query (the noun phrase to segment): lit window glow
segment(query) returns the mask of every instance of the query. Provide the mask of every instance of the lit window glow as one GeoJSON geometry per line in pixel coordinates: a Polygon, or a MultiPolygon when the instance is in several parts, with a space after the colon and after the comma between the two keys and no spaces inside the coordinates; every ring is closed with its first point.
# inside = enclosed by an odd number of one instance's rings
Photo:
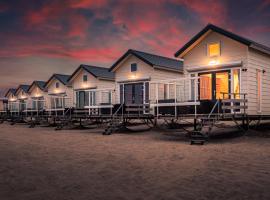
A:
{"type": "Polygon", "coordinates": [[[214,44],[209,44],[208,47],[208,53],[210,57],[219,56],[220,54],[220,43],[212,43],[214,44]]]}

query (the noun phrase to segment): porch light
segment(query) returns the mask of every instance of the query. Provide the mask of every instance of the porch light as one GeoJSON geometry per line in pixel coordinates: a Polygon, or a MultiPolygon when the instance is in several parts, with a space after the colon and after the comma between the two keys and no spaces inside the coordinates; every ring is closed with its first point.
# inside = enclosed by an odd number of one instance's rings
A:
{"type": "Polygon", "coordinates": [[[132,79],[136,79],[137,75],[136,77],[136,73],[132,73],[131,78],[132,79]]]}
{"type": "Polygon", "coordinates": [[[89,84],[87,82],[83,82],[81,85],[82,88],[89,88],[89,84]]]}
{"type": "Polygon", "coordinates": [[[41,97],[42,95],[38,93],[34,95],[36,96],[34,97],[41,97]]]}
{"type": "Polygon", "coordinates": [[[219,61],[217,60],[211,60],[209,63],[209,65],[214,66],[214,65],[218,65],[219,63],[219,61]]]}

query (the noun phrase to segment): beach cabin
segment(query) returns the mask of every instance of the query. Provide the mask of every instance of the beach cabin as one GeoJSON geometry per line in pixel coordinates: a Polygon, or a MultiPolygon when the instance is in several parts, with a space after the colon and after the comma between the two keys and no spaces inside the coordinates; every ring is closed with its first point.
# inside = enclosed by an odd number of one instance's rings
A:
{"type": "Polygon", "coordinates": [[[48,111],[50,115],[51,114],[57,114],[59,113],[64,114],[65,110],[66,110],[73,107],[74,103],[73,98],[73,93],[71,85],[68,84],[68,80],[70,76],[71,75],[57,74],[53,74],[46,83],[44,87],[48,94],[46,102],[46,111],[48,111]]]}
{"type": "Polygon", "coordinates": [[[17,101],[17,96],[15,94],[16,90],[15,88],[11,88],[6,92],[5,97],[7,98],[8,102],[8,109],[11,113],[14,112],[19,112],[19,107],[17,101]]]}
{"type": "Polygon", "coordinates": [[[109,72],[108,68],[94,66],[86,65],[81,64],[68,79],[68,83],[72,86],[74,94],[73,93],[74,104],[76,109],[93,109],[93,111],[96,109],[108,108],[108,106],[112,106],[115,87],[114,81],[115,77],[113,72],[109,72]]]}
{"type": "Polygon", "coordinates": [[[8,99],[4,97],[5,98],[0,98],[0,115],[3,114],[5,114],[7,112],[8,108],[8,99]]]}
{"type": "Polygon", "coordinates": [[[270,48],[211,24],[204,28],[174,54],[176,58],[184,59],[183,70],[187,77],[198,77],[198,82],[197,97],[201,104],[211,108],[218,99],[231,99],[226,101],[232,105],[234,102],[244,102],[245,106],[239,107],[236,105],[229,107],[233,113],[232,108],[246,109],[245,112],[249,115],[270,115],[270,48]],[[241,101],[236,100],[241,98],[241,101]]]}
{"type": "Polygon", "coordinates": [[[139,111],[141,110],[131,105],[143,105],[143,113],[149,113],[149,107],[155,108],[158,105],[167,105],[171,103],[176,103],[176,99],[175,96],[180,97],[179,93],[182,89],[174,83],[169,82],[176,79],[184,78],[183,67],[183,61],[180,59],[174,59],[144,52],[130,49],[111,66],[110,71],[115,73],[116,102],[118,104],[125,104],[125,106],[131,106],[130,111],[135,110],[139,111]]]}
{"type": "Polygon", "coordinates": [[[15,95],[17,98],[17,102],[19,107],[19,111],[22,112],[26,112],[27,110],[28,105],[29,107],[28,103],[29,93],[28,95],[28,90],[30,86],[31,85],[19,85],[19,86],[16,90],[15,95]]]}
{"type": "Polygon", "coordinates": [[[46,82],[44,81],[33,81],[28,90],[29,97],[28,100],[28,111],[37,114],[45,110],[46,108],[46,101],[48,97],[45,87],[46,82]]]}

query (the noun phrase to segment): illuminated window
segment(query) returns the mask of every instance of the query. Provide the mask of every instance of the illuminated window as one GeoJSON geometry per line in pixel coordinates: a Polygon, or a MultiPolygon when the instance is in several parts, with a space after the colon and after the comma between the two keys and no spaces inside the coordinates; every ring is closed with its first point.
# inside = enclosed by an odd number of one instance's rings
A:
{"type": "Polygon", "coordinates": [[[240,94],[239,96],[240,90],[240,70],[238,69],[234,69],[233,72],[233,93],[235,93],[235,98],[238,99],[240,98],[240,94]]]}
{"type": "Polygon", "coordinates": [[[210,73],[208,74],[201,74],[200,77],[200,86],[199,90],[200,94],[200,99],[203,100],[211,100],[212,98],[212,74],[210,73]]]}
{"type": "Polygon", "coordinates": [[[87,75],[83,75],[83,82],[87,82],[88,78],[87,75]]]}
{"type": "Polygon", "coordinates": [[[137,65],[138,64],[134,63],[132,64],[131,65],[131,72],[133,72],[137,71],[137,65]]]}
{"type": "Polygon", "coordinates": [[[58,88],[59,88],[59,82],[56,82],[55,87],[58,88]]]}
{"type": "Polygon", "coordinates": [[[220,43],[211,43],[213,44],[208,44],[208,53],[209,57],[219,56],[220,54],[220,43]]]}

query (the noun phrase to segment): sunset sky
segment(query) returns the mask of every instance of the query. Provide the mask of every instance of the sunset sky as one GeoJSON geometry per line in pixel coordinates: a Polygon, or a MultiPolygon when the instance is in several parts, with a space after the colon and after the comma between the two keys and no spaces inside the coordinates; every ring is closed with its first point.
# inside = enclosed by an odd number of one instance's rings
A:
{"type": "Polygon", "coordinates": [[[47,80],[52,73],[58,73],[71,74],[80,63],[108,67],[127,50],[131,48],[172,57],[175,52],[196,33],[209,23],[217,25],[270,47],[270,0],[227,0],[222,1],[214,0],[88,0],[0,0],[0,96],[5,88],[14,87],[21,83],[29,84],[34,80],[47,80]]]}

